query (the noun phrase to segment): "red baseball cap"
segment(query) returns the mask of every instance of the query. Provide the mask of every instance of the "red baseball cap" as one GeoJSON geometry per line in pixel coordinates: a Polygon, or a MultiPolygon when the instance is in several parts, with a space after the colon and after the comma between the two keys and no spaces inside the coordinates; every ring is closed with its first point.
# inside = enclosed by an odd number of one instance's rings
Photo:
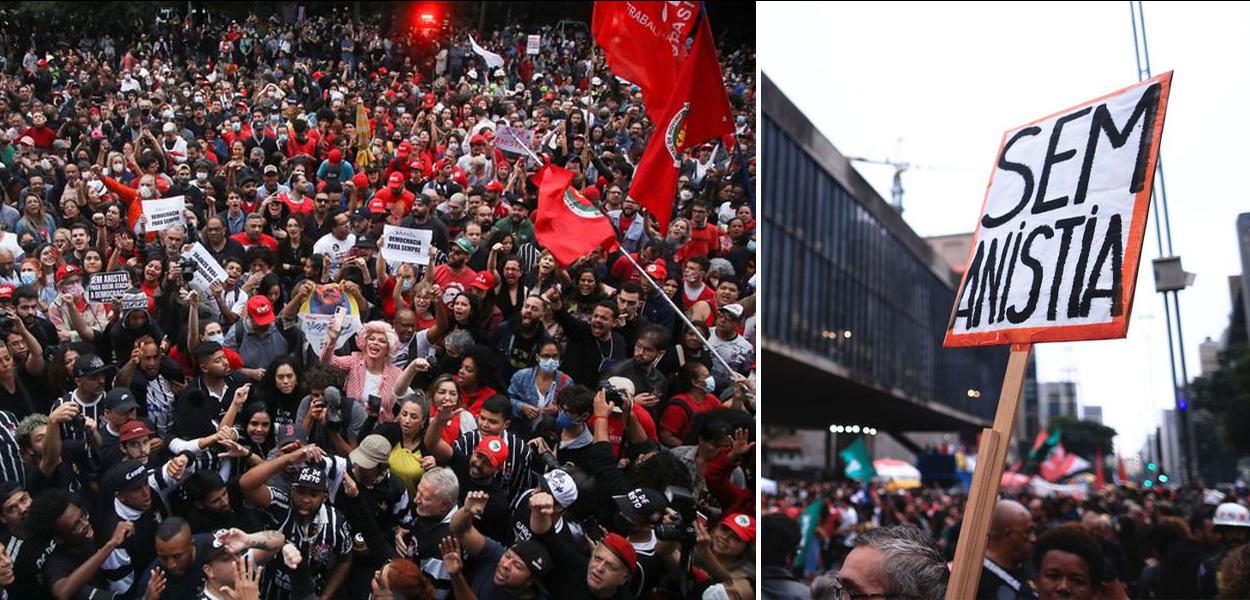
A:
{"type": "Polygon", "coordinates": [[[4,283],[0,285],[0,299],[11,300],[13,297],[15,286],[10,283],[4,283]]]}
{"type": "Polygon", "coordinates": [[[397,171],[392,173],[388,178],[388,183],[393,186],[394,185],[403,185],[404,181],[404,177],[402,173],[397,171]]]}
{"type": "Polygon", "coordinates": [[[482,135],[478,134],[471,137],[470,140],[470,145],[485,144],[487,140],[482,135]]]}
{"type": "Polygon", "coordinates": [[[58,268],[55,278],[56,283],[60,283],[65,279],[72,276],[82,274],[82,268],[76,265],[67,263],[58,268]]]}
{"type": "Polygon", "coordinates": [[[474,452],[483,454],[488,457],[493,466],[497,468],[507,460],[509,452],[507,443],[500,436],[491,435],[484,436],[476,447],[474,452]]]}
{"type": "Polygon", "coordinates": [[[275,318],[272,305],[267,296],[258,294],[251,297],[247,302],[246,306],[248,313],[254,324],[261,326],[269,325],[273,322],[275,318]]]}
{"type": "Polygon", "coordinates": [[[482,271],[477,273],[476,278],[471,282],[470,287],[471,288],[485,291],[493,288],[496,282],[494,275],[488,271],[482,271]]]}
{"type": "Polygon", "coordinates": [[[658,282],[664,281],[667,277],[667,269],[662,259],[658,260],[647,266],[644,268],[649,276],[658,282]]]}
{"type": "Polygon", "coordinates": [[[756,526],[755,519],[749,515],[741,513],[735,513],[727,516],[721,521],[721,525],[725,526],[732,530],[740,539],[747,543],[753,543],[756,535],[756,526]]]}
{"type": "Polygon", "coordinates": [[[505,187],[497,180],[491,180],[485,187],[486,190],[495,191],[502,191],[505,187]]]}
{"type": "Polygon", "coordinates": [[[603,538],[602,542],[615,554],[623,561],[631,572],[635,570],[637,562],[636,552],[633,547],[625,537],[615,533],[608,533],[603,538]]]}
{"type": "Polygon", "coordinates": [[[411,150],[411,144],[407,141],[402,141],[397,148],[397,156],[404,157],[408,156],[411,150]]]}
{"type": "Polygon", "coordinates": [[[141,420],[133,419],[128,421],[121,427],[118,438],[121,443],[124,443],[152,435],[152,431],[141,420]]]}
{"type": "Polygon", "coordinates": [[[366,174],[362,171],[355,174],[352,178],[352,182],[357,188],[362,189],[368,187],[368,178],[366,174]]]}
{"type": "Polygon", "coordinates": [[[329,151],[328,156],[329,162],[337,164],[342,160],[342,152],[339,148],[335,148],[329,151]]]}
{"type": "Polygon", "coordinates": [[[423,106],[426,108],[430,108],[436,105],[436,96],[433,92],[429,92],[424,95],[423,102],[423,106]]]}
{"type": "Polygon", "coordinates": [[[383,214],[387,212],[387,205],[383,200],[375,196],[367,204],[367,208],[370,213],[377,214],[383,214]]]}

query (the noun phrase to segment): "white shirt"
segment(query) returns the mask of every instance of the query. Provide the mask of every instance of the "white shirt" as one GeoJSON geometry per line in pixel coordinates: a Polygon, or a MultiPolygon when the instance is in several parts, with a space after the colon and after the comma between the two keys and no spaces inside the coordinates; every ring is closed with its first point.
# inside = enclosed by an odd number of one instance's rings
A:
{"type": "Polygon", "coordinates": [[[326,233],[314,244],[313,253],[327,255],[330,259],[330,269],[327,275],[332,279],[338,277],[344,259],[355,243],[356,237],[354,233],[349,233],[345,239],[340,240],[331,233],[326,233]]]}

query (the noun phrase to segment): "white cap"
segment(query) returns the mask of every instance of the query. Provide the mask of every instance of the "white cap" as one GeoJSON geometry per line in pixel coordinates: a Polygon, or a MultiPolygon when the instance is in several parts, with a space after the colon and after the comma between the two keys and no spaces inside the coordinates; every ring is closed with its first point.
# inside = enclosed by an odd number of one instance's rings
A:
{"type": "Polygon", "coordinates": [[[163,126],[162,131],[167,133],[176,131],[176,125],[172,122],[166,122],[163,126]]]}
{"type": "Polygon", "coordinates": [[[1213,525],[1220,526],[1250,527],[1250,509],[1237,503],[1229,502],[1218,505],[1213,520],[1213,525]]]}
{"type": "Polygon", "coordinates": [[[565,471],[560,469],[555,469],[544,474],[543,476],[545,489],[549,490],[554,499],[561,507],[568,508],[578,499],[578,490],[575,482],[571,476],[565,471]]]}
{"type": "Polygon", "coordinates": [[[602,85],[602,79],[596,76],[592,77],[591,82],[592,85],[597,86],[602,85]]]}

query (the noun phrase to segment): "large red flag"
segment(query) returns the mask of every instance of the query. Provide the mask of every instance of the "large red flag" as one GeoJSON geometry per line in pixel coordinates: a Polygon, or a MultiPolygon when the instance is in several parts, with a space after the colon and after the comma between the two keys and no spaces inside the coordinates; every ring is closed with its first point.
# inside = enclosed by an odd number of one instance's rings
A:
{"type": "Polygon", "coordinates": [[[629,194],[657,218],[661,232],[665,231],[670,219],[682,152],[710,139],[733,133],[733,121],[710,28],[705,16],[700,22],[689,55],[683,65],[675,88],[662,106],[647,110],[656,126],[636,170],[629,194]]]}
{"type": "Polygon", "coordinates": [[[1119,481],[1122,484],[1128,481],[1128,477],[1124,462],[1122,458],[1117,451],[1117,474],[1119,481]]]}
{"type": "Polygon", "coordinates": [[[604,49],[606,61],[614,74],[641,87],[646,108],[653,121],[656,117],[651,111],[666,103],[687,54],[686,42],[699,14],[699,5],[694,2],[637,1],[622,2],[595,2],[592,23],[592,33],[597,43],[604,49]]]}
{"type": "Polygon", "coordinates": [[[573,172],[554,165],[545,165],[534,178],[539,188],[538,206],[535,218],[535,233],[540,244],[551,252],[555,259],[563,266],[568,265],[597,248],[610,252],[617,247],[616,237],[610,221],[572,185],[573,172]]]}
{"type": "Polygon", "coordinates": [[[1106,482],[1104,471],[1104,462],[1102,453],[1100,448],[1096,448],[1096,453],[1095,486],[1099,491],[1105,486],[1106,482]]]}

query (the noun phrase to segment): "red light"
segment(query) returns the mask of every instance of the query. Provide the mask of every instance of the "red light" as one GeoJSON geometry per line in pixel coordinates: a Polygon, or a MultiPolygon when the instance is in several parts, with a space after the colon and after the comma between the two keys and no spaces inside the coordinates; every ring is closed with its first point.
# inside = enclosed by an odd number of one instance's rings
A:
{"type": "Polygon", "coordinates": [[[433,14],[427,13],[423,13],[419,15],[420,21],[424,24],[434,25],[435,21],[435,18],[433,14]]]}

